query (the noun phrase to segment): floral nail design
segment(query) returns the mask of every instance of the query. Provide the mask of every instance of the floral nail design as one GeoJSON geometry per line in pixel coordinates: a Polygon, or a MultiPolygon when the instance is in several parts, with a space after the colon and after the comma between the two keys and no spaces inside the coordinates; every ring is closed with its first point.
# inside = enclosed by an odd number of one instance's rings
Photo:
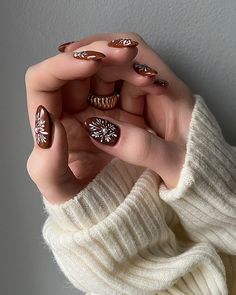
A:
{"type": "Polygon", "coordinates": [[[115,47],[119,48],[126,47],[133,47],[138,45],[138,42],[133,40],[129,38],[119,38],[121,39],[116,39],[109,42],[108,45],[110,47],[115,47]]]}
{"type": "Polygon", "coordinates": [[[100,60],[106,57],[103,53],[94,51],[82,51],[78,52],[75,52],[73,53],[73,57],[77,59],[92,60],[100,60]]]}
{"type": "Polygon", "coordinates": [[[93,138],[97,141],[104,144],[111,145],[115,145],[119,138],[120,134],[120,127],[109,121],[108,120],[97,117],[92,117],[85,120],[84,124],[91,137],[93,138]]]}
{"type": "Polygon", "coordinates": [[[39,106],[36,112],[35,121],[35,125],[34,129],[36,141],[38,145],[42,148],[48,148],[50,145],[51,125],[51,121],[49,115],[49,114],[46,109],[42,106],[39,106]]]}
{"type": "Polygon", "coordinates": [[[144,76],[148,76],[151,77],[156,75],[157,73],[157,71],[145,64],[141,64],[135,63],[133,65],[134,70],[139,74],[144,76]]]}
{"type": "Polygon", "coordinates": [[[155,85],[163,87],[168,87],[169,86],[169,82],[165,80],[161,79],[156,79],[154,82],[155,85]]]}

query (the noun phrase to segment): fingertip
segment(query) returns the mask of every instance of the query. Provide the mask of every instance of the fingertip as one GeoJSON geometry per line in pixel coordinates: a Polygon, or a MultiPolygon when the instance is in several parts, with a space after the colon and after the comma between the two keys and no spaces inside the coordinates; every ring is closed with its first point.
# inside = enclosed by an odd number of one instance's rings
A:
{"type": "Polygon", "coordinates": [[[53,123],[52,118],[48,111],[44,106],[40,105],[39,105],[36,111],[35,118],[35,123],[33,131],[34,132],[35,144],[36,144],[42,149],[46,149],[50,148],[52,144],[53,128],[53,123]]]}

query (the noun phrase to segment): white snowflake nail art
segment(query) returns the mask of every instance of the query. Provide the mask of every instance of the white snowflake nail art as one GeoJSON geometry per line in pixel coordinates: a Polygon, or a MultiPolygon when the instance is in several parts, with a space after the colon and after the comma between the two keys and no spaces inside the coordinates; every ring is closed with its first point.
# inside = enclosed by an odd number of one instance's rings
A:
{"type": "Polygon", "coordinates": [[[138,44],[138,42],[131,40],[133,39],[127,38],[119,38],[121,39],[116,39],[111,41],[109,44],[110,45],[116,47],[124,47],[137,46],[138,44]]]}
{"type": "Polygon", "coordinates": [[[99,60],[104,58],[106,56],[103,53],[95,51],[78,51],[73,53],[73,57],[77,59],[92,60],[99,60]]]}
{"type": "Polygon", "coordinates": [[[86,51],[82,51],[78,52],[74,52],[74,54],[73,54],[75,58],[79,58],[83,59],[87,58],[88,54],[86,51]]]}
{"type": "Polygon", "coordinates": [[[119,43],[125,46],[128,46],[132,44],[132,40],[127,38],[123,38],[125,39],[121,39],[120,38],[119,43]]]}
{"type": "Polygon", "coordinates": [[[118,127],[112,123],[104,119],[100,118],[96,118],[87,124],[90,134],[90,136],[102,143],[109,144],[115,143],[118,139],[119,135],[119,127],[118,127]]]}
{"type": "Polygon", "coordinates": [[[45,131],[45,120],[42,120],[39,111],[36,115],[35,123],[35,127],[34,129],[37,143],[39,144],[40,142],[44,143],[48,142],[46,140],[46,136],[44,135],[48,135],[48,132],[45,131]]]}
{"type": "Polygon", "coordinates": [[[134,66],[135,71],[139,74],[146,76],[153,76],[157,74],[157,71],[148,66],[149,65],[144,64],[134,63],[133,68],[134,66]]]}

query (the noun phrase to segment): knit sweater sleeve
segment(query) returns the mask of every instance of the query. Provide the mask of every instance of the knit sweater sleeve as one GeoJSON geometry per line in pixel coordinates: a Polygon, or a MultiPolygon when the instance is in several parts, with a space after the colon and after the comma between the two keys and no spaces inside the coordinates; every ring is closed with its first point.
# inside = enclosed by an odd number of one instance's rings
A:
{"type": "MultiPolygon", "coordinates": [[[[199,189],[204,185],[206,180],[200,173],[209,177],[210,171],[205,163],[195,176],[189,169],[182,175],[176,191],[169,191],[160,183],[160,179],[153,171],[132,165],[115,158],[76,196],[63,204],[58,205],[49,203],[43,196],[45,212],[48,215],[42,230],[43,237],[53,254],[56,262],[69,281],[77,288],[94,295],[165,295],[170,294],[187,295],[227,295],[227,290],[224,266],[220,257],[214,247],[217,243],[211,243],[209,236],[219,236],[217,225],[221,223],[216,217],[212,218],[218,222],[208,231],[207,227],[212,223],[202,223],[200,219],[194,220],[194,229],[198,225],[207,233],[203,234],[207,239],[194,242],[180,241],[176,238],[173,225],[179,216],[185,227],[185,216],[189,217],[188,207],[185,215],[177,209],[182,206],[176,202],[186,199],[190,203],[187,198],[197,200],[190,210],[194,210],[200,206],[199,214],[205,210],[202,199],[209,203],[204,193],[198,200],[198,194],[192,189],[193,185],[200,185],[199,189]]],[[[225,200],[227,194],[223,191],[215,200],[213,210],[221,209],[222,215],[218,216],[227,228],[232,225],[233,213],[221,208],[222,204],[231,207],[225,200]]],[[[192,118],[190,134],[197,128],[198,122],[194,119],[201,105],[208,112],[200,96],[196,102],[192,118]]],[[[222,162],[221,181],[225,182],[225,176],[223,172],[232,173],[231,164],[233,160],[232,154],[228,161],[222,162]]],[[[209,127],[215,138],[222,135],[215,124],[209,127]]],[[[211,148],[209,152],[225,154],[225,151],[211,148]]],[[[232,186],[233,182],[227,173],[227,179],[232,186]]],[[[230,249],[231,239],[225,242],[230,249]]],[[[232,229],[229,236],[233,239],[234,235],[232,229]]],[[[223,147],[217,147],[231,149],[224,143],[223,147]]],[[[187,159],[189,155],[189,140],[187,159]]],[[[210,216],[215,213],[210,211],[210,216]]]]}
{"type": "Polygon", "coordinates": [[[193,241],[210,242],[217,249],[228,254],[236,255],[236,148],[228,144],[223,137],[221,129],[212,113],[208,108],[202,97],[196,95],[196,102],[193,111],[189,131],[187,145],[187,150],[185,160],[177,187],[173,189],[169,189],[162,183],[159,190],[160,198],[170,205],[178,215],[183,226],[193,241]]]}

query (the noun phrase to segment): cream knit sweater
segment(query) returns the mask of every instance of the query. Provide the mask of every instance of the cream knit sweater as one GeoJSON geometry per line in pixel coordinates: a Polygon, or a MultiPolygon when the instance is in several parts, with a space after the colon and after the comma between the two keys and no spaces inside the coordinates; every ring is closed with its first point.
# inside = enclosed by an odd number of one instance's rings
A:
{"type": "Polygon", "coordinates": [[[229,145],[224,139],[220,128],[204,101],[199,95],[195,95],[196,100],[191,119],[185,160],[177,187],[169,190],[151,170],[129,164],[115,158],[74,198],[61,205],[50,204],[43,196],[44,208],[48,215],[42,230],[43,236],[61,270],[74,286],[88,294],[111,295],[155,295],[217,295],[236,294],[236,148],[229,145]]]}

